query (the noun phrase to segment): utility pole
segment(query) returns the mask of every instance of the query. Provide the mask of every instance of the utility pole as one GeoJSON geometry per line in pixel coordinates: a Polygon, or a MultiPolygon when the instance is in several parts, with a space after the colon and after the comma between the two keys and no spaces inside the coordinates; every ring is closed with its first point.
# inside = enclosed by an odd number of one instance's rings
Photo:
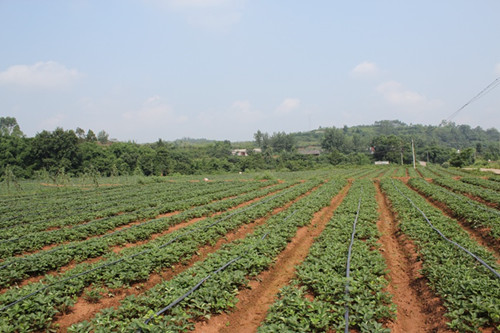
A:
{"type": "Polygon", "coordinates": [[[416,169],[415,155],[414,142],[413,137],[411,142],[412,144],[412,149],[413,165],[414,169],[416,169]]]}

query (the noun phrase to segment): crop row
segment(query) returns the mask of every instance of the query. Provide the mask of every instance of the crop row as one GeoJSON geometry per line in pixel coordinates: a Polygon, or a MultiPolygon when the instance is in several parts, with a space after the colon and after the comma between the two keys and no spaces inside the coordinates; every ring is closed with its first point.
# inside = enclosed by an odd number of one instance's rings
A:
{"type": "Polygon", "coordinates": [[[435,178],[434,182],[442,186],[449,188],[455,192],[467,194],[480,198],[486,201],[494,204],[498,207],[500,207],[500,193],[493,190],[486,189],[475,185],[464,183],[460,181],[449,178],[435,178]]]}
{"type": "Polygon", "coordinates": [[[69,332],[134,331],[139,329],[143,332],[180,332],[193,328],[193,322],[217,313],[228,311],[236,304],[238,290],[247,286],[249,278],[257,275],[271,265],[275,258],[285,247],[295,234],[298,227],[310,224],[313,213],[330,203],[331,199],[346,182],[329,183],[292,205],[284,211],[272,217],[241,241],[228,244],[211,255],[206,259],[168,281],[162,282],[141,295],[126,297],[118,308],[104,309],[89,322],[82,322],[71,327],[69,332]],[[201,285],[195,292],[161,315],[154,316],[157,311],[174,302],[196,285],[201,285]],[[146,320],[152,317],[151,321],[146,324],[146,320]]]}
{"type": "Polygon", "coordinates": [[[461,249],[443,238],[431,227],[430,223],[445,236],[481,258],[491,267],[498,270],[495,258],[492,253],[483,248],[464,231],[455,220],[445,217],[440,210],[436,209],[417,193],[405,186],[402,182],[394,180],[382,180],[381,184],[383,191],[387,194],[398,217],[400,229],[417,245],[423,264],[422,272],[429,281],[431,287],[442,299],[447,310],[446,316],[450,319],[449,326],[453,329],[461,331],[476,331],[481,327],[498,327],[500,323],[500,280],[491,271],[461,249]],[[423,212],[430,222],[426,221],[423,212]]]}
{"type": "Polygon", "coordinates": [[[143,245],[125,249],[118,253],[109,253],[101,261],[91,264],[83,263],[57,276],[46,275],[40,282],[28,284],[21,288],[11,288],[4,293],[0,295],[0,321],[5,331],[19,331],[26,332],[36,330],[42,330],[48,327],[56,314],[64,312],[74,304],[75,298],[81,294],[85,288],[92,284],[97,285],[104,284],[111,288],[118,288],[148,279],[149,275],[154,271],[161,270],[170,266],[193,255],[197,250],[201,246],[215,241],[231,230],[264,216],[277,207],[281,206],[318,185],[321,181],[310,181],[298,185],[282,193],[261,200],[253,205],[225,213],[216,218],[209,218],[155,239],[143,245]]]}
{"type": "Polygon", "coordinates": [[[87,211],[92,210],[98,211],[110,206],[115,202],[119,202],[123,200],[132,200],[135,198],[141,197],[141,193],[159,194],[163,191],[177,187],[182,186],[177,184],[168,186],[165,184],[153,184],[138,186],[134,186],[130,185],[104,189],[82,190],[77,192],[64,190],[65,196],[54,196],[59,193],[56,193],[52,196],[27,199],[19,198],[18,200],[6,202],[4,208],[5,212],[2,212],[1,225],[4,226],[5,222],[12,221],[27,223],[38,220],[42,218],[60,218],[66,210],[72,214],[75,214],[83,210],[87,211]],[[54,205],[63,209],[56,211],[53,210],[54,205]],[[31,210],[27,210],[28,206],[31,210]]]}
{"type": "Polygon", "coordinates": [[[161,232],[176,224],[190,219],[209,215],[215,212],[225,211],[247,201],[267,195],[272,192],[279,191],[294,184],[285,183],[279,185],[254,191],[232,198],[195,207],[175,215],[168,217],[155,218],[111,233],[105,234],[101,237],[88,239],[80,242],[74,242],[37,253],[19,258],[11,258],[0,266],[0,286],[5,287],[31,276],[39,275],[66,265],[72,261],[80,262],[89,258],[94,258],[109,253],[110,247],[126,243],[131,243],[148,239],[153,235],[161,232]]]}
{"type": "MultiPolygon", "coordinates": [[[[408,173],[409,177],[416,178],[421,177],[421,175],[419,174],[415,168],[411,167],[407,167],[406,169],[408,173]]],[[[419,170],[420,172],[420,167],[419,170]]]]}
{"type": "Polygon", "coordinates": [[[480,178],[476,177],[462,177],[460,180],[463,182],[469,183],[475,185],[476,185],[493,190],[498,191],[500,191],[500,183],[493,181],[480,178]]]}
{"type": "Polygon", "coordinates": [[[141,209],[147,209],[173,202],[180,202],[195,197],[206,195],[223,191],[233,188],[238,188],[238,184],[227,185],[223,183],[218,183],[208,186],[195,187],[191,184],[180,187],[176,186],[166,186],[163,188],[155,188],[154,192],[150,187],[144,188],[139,192],[129,197],[119,198],[113,201],[109,200],[104,204],[94,205],[86,202],[86,196],[82,196],[81,200],[75,199],[69,199],[65,202],[52,202],[48,201],[43,212],[30,207],[24,207],[32,212],[38,216],[29,221],[23,220],[18,220],[10,221],[9,226],[4,226],[2,234],[0,238],[5,239],[13,238],[17,235],[57,228],[76,225],[91,221],[97,219],[113,216],[118,214],[132,212],[141,209]],[[84,211],[78,213],[66,207],[67,206],[77,205],[84,201],[84,211]],[[50,216],[60,216],[58,218],[50,216]]]}
{"type": "Polygon", "coordinates": [[[395,168],[393,175],[393,177],[406,177],[406,168],[403,166],[399,166],[395,168]]]}
{"type": "Polygon", "coordinates": [[[313,245],[305,261],[298,267],[296,280],[281,290],[279,298],[270,308],[268,315],[258,332],[323,332],[331,330],[344,331],[346,306],[349,310],[348,323],[350,328],[363,332],[386,332],[381,323],[393,316],[394,308],[389,294],[383,290],[388,283],[385,277],[386,264],[378,249],[379,245],[377,241],[379,235],[376,225],[378,215],[373,182],[364,180],[354,182],[349,192],[320,236],[313,245]],[[356,224],[350,266],[350,277],[346,279],[346,264],[348,259],[349,241],[352,235],[354,222],[356,224]],[[350,285],[346,297],[346,283],[350,285]],[[360,212],[357,216],[357,206],[360,212]]]}
{"type": "Polygon", "coordinates": [[[463,219],[475,228],[484,227],[490,235],[500,241],[500,211],[499,211],[463,196],[447,190],[437,185],[431,184],[422,179],[410,179],[409,185],[431,199],[445,204],[453,213],[458,218],[463,219]]]}
{"type": "Polygon", "coordinates": [[[466,177],[470,176],[476,173],[476,171],[470,170],[464,170],[456,168],[444,168],[438,165],[432,165],[430,167],[431,170],[441,177],[454,177],[452,176],[466,177]]]}
{"type": "Polygon", "coordinates": [[[0,257],[4,258],[13,255],[28,251],[39,249],[46,245],[57,244],[67,241],[73,241],[82,240],[95,235],[101,235],[116,228],[138,220],[151,219],[162,214],[179,210],[184,210],[192,206],[198,206],[205,205],[204,209],[212,206],[205,206],[214,201],[233,196],[249,190],[252,191],[261,186],[258,184],[249,184],[244,186],[214,193],[210,193],[206,195],[192,198],[188,200],[182,200],[163,204],[158,207],[143,209],[130,213],[115,215],[107,218],[95,220],[69,228],[65,228],[28,234],[14,239],[0,241],[0,257]]]}

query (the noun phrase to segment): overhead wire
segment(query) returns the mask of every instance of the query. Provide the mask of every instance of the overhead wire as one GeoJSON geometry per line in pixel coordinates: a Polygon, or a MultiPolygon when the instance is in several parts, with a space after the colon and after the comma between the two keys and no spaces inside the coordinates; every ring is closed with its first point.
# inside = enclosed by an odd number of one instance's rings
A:
{"type": "Polygon", "coordinates": [[[492,82],[466,103],[456,111],[450,115],[447,119],[447,121],[450,121],[456,116],[466,107],[475,101],[479,99],[485,95],[490,92],[495,88],[500,85],[500,77],[498,77],[492,82]]]}

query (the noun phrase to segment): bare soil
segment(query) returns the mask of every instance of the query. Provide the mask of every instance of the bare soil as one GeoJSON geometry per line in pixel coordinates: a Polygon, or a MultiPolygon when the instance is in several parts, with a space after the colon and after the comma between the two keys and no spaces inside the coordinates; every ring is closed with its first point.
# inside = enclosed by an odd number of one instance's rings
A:
{"type": "Polygon", "coordinates": [[[390,204],[381,191],[378,183],[376,183],[376,199],[378,203],[380,215],[377,226],[382,235],[380,238],[381,250],[389,271],[388,274],[390,283],[386,290],[393,295],[393,301],[397,307],[397,319],[386,326],[396,333],[427,332],[452,332],[446,327],[445,311],[441,299],[434,294],[427,285],[427,279],[420,274],[422,263],[418,259],[418,253],[415,246],[399,229],[397,220],[390,208],[390,204]]]}
{"type": "Polygon", "coordinates": [[[321,233],[348,191],[349,186],[346,186],[339,194],[332,199],[330,205],[316,213],[308,226],[299,228],[295,236],[282,252],[278,256],[274,264],[270,269],[263,272],[249,283],[249,288],[241,291],[238,296],[238,303],[232,312],[214,316],[207,321],[197,323],[194,332],[201,332],[205,333],[218,332],[238,333],[245,332],[255,332],[257,328],[265,318],[268,308],[274,301],[279,290],[288,283],[295,276],[295,266],[301,263],[306,257],[313,242],[321,233]]]}

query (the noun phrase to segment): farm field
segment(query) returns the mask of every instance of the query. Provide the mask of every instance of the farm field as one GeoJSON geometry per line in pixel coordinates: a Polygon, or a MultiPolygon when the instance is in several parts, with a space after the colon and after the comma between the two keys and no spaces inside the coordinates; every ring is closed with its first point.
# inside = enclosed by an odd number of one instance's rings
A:
{"type": "Polygon", "coordinates": [[[450,169],[430,165],[426,167],[389,166],[341,168],[302,172],[108,179],[102,179],[100,187],[76,180],[61,184],[20,183],[20,189],[0,190],[0,332],[343,332],[500,332],[500,183],[488,173],[450,169]]]}

